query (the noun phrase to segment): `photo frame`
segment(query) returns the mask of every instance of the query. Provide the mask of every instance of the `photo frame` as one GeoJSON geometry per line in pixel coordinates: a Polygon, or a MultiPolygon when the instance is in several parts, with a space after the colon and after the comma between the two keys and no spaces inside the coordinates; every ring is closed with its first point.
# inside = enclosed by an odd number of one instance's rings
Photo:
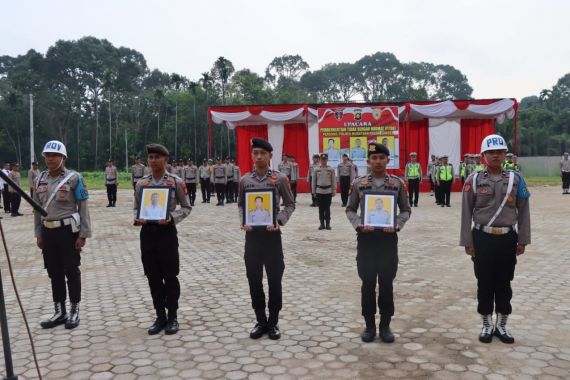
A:
{"type": "Polygon", "coordinates": [[[275,200],[275,188],[266,188],[264,189],[246,189],[244,192],[244,201],[243,224],[248,225],[255,229],[266,229],[268,225],[276,225],[275,200]]]}
{"type": "Polygon", "coordinates": [[[167,221],[170,216],[169,210],[170,200],[170,191],[172,191],[171,187],[165,186],[148,186],[141,189],[140,193],[138,210],[137,211],[137,219],[141,219],[151,223],[166,219],[167,221]]]}
{"type": "Polygon", "coordinates": [[[367,226],[371,226],[377,229],[382,229],[388,227],[396,228],[397,202],[396,194],[385,192],[364,192],[361,202],[361,224],[367,226]]]}

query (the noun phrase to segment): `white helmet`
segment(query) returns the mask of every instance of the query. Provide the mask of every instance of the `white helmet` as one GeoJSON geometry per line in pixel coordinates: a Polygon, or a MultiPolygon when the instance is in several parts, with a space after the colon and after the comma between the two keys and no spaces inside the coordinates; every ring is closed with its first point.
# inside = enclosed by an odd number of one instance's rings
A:
{"type": "Polygon", "coordinates": [[[508,151],[507,143],[504,138],[496,134],[486,136],[482,141],[481,146],[481,153],[491,150],[501,150],[508,151]]]}
{"type": "Polygon", "coordinates": [[[65,145],[61,142],[56,140],[51,140],[46,143],[43,149],[42,154],[45,158],[45,153],[57,153],[63,155],[66,159],[67,157],[67,153],[65,145]]]}

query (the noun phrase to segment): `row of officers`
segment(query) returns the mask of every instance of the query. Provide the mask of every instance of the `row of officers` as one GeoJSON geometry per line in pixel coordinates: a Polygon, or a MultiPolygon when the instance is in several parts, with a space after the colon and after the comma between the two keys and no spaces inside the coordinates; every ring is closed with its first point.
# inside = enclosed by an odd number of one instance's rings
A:
{"type": "MultiPolygon", "coordinates": [[[[521,173],[501,167],[508,147],[502,136],[492,135],[483,139],[481,151],[487,162],[486,169],[471,174],[465,181],[462,197],[460,244],[471,258],[477,283],[477,309],[483,325],[478,339],[487,344],[495,336],[505,343],[513,343],[514,339],[506,329],[508,317],[511,313],[512,281],[517,260],[530,242],[529,192],[521,173]]],[[[391,319],[395,313],[393,287],[398,265],[398,235],[410,218],[412,212],[404,180],[388,173],[389,152],[383,144],[369,143],[367,149],[368,173],[352,180],[345,212],[356,233],[356,270],[361,280],[361,310],[365,325],[361,337],[364,342],[373,342],[377,332],[384,343],[393,342],[395,338],[390,328],[391,319]],[[392,197],[396,206],[393,223],[385,227],[374,227],[363,219],[361,207],[367,195],[380,194],[392,197]],[[379,330],[376,325],[376,315],[380,313],[379,330]]],[[[287,175],[269,167],[273,149],[270,142],[255,137],[251,142],[252,171],[242,176],[239,181],[237,202],[240,225],[245,234],[244,261],[256,323],[250,333],[252,340],[267,334],[271,339],[279,339],[281,334],[278,323],[282,303],[282,279],[285,267],[281,233],[295,210],[295,202],[287,175]],[[274,221],[260,229],[246,223],[245,196],[250,191],[263,190],[272,189],[274,221]],[[268,298],[265,293],[263,282],[264,271],[267,276],[268,298]]],[[[65,168],[66,148],[60,141],[50,141],[44,146],[43,155],[47,170],[41,173],[34,184],[34,199],[48,212],[45,218],[36,212],[34,219],[35,235],[50,279],[55,310],[51,317],[41,322],[42,328],[52,328],[62,324],[69,329],[79,326],[79,305],[81,298],[81,251],[92,234],[88,205],[89,195],[85,181],[79,173],[65,168]],[[70,299],[70,312],[66,311],[67,293],[70,299]]],[[[151,144],[146,147],[150,172],[136,181],[133,213],[134,225],[139,226],[142,267],[148,282],[156,318],[148,330],[151,335],[160,333],[173,334],[178,332],[177,310],[180,293],[177,225],[191,214],[191,209],[184,180],[166,170],[169,153],[163,145],[151,144]],[[146,187],[168,188],[168,212],[164,218],[152,222],[140,217],[141,196],[146,187]]],[[[327,190],[332,191],[336,173],[327,169],[326,155],[320,155],[321,165],[313,171],[313,182],[317,197],[327,190]],[[318,178],[326,178],[330,185],[323,185],[318,178]]]]}

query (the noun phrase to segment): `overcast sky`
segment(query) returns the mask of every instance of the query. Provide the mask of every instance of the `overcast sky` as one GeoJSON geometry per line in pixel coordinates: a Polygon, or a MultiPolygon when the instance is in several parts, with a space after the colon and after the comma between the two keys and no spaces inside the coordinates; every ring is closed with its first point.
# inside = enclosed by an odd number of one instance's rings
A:
{"type": "Polygon", "coordinates": [[[209,70],[217,57],[223,56],[232,61],[236,70],[247,68],[260,74],[274,57],[286,54],[300,54],[314,70],[329,62],[353,62],[365,55],[379,51],[392,52],[401,62],[420,61],[453,65],[467,76],[477,98],[517,97],[536,95],[544,88],[549,88],[563,75],[570,72],[570,1],[560,0],[538,1],[478,0],[407,1],[267,0],[220,0],[184,1],[108,0],[86,1],[81,0],[17,1],[5,0],[0,7],[0,55],[20,55],[32,48],[43,53],[59,39],[77,39],[87,35],[109,39],[114,45],[133,48],[143,53],[150,68],[179,73],[191,79],[198,79],[201,73],[209,70]]]}

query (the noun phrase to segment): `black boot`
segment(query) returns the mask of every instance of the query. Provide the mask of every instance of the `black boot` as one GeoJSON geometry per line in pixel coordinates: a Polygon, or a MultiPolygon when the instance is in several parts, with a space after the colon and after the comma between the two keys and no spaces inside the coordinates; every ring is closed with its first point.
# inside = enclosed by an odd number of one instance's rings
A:
{"type": "Polygon", "coordinates": [[[270,339],[275,340],[280,339],[281,335],[278,324],[278,319],[279,311],[270,311],[268,323],[268,335],[270,339]]]}
{"type": "Polygon", "coordinates": [[[324,220],[321,220],[320,223],[320,225],[318,229],[320,230],[324,230],[325,228],[324,220]]]}
{"type": "Polygon", "coordinates": [[[66,322],[68,317],[65,308],[65,303],[55,302],[54,305],[54,314],[48,319],[43,321],[42,320],[40,324],[42,328],[46,329],[55,327],[66,322]]]}
{"type": "Polygon", "coordinates": [[[376,335],[375,315],[367,315],[363,317],[365,318],[366,327],[362,334],[361,333],[361,338],[363,342],[372,342],[374,339],[376,335]]]}
{"type": "Polygon", "coordinates": [[[383,315],[381,315],[379,334],[382,341],[386,343],[390,343],[394,342],[395,338],[390,328],[391,316],[383,315]]]}
{"type": "Polygon", "coordinates": [[[157,311],[157,318],[148,330],[148,334],[151,335],[155,335],[157,334],[165,328],[167,323],[166,313],[162,309],[161,311],[157,311]]]}
{"type": "Polygon", "coordinates": [[[493,333],[493,329],[492,314],[488,314],[486,315],[481,315],[482,322],[483,326],[481,332],[479,336],[479,341],[483,343],[490,343],[492,340],[493,333]]]}
{"type": "Polygon", "coordinates": [[[80,321],[79,314],[79,303],[71,303],[70,313],[68,319],[65,323],[65,328],[67,329],[71,329],[75,328],[79,325],[80,321]]]}
{"type": "Polygon", "coordinates": [[[167,323],[165,327],[165,334],[168,335],[172,335],[177,333],[179,329],[179,325],[177,321],[177,313],[175,312],[171,312],[169,311],[167,323]]]}
{"type": "Polygon", "coordinates": [[[326,223],[326,227],[324,227],[328,230],[331,230],[332,229],[330,225],[330,220],[327,220],[326,223]]]}
{"type": "Polygon", "coordinates": [[[259,339],[263,334],[267,332],[267,327],[268,323],[264,308],[259,310],[255,310],[255,311],[257,322],[253,329],[251,330],[250,334],[250,338],[253,339],[259,339]]]}
{"type": "Polygon", "coordinates": [[[516,340],[507,332],[506,327],[508,316],[507,314],[497,313],[496,324],[494,330],[494,335],[498,337],[503,343],[512,344],[516,340]]]}

